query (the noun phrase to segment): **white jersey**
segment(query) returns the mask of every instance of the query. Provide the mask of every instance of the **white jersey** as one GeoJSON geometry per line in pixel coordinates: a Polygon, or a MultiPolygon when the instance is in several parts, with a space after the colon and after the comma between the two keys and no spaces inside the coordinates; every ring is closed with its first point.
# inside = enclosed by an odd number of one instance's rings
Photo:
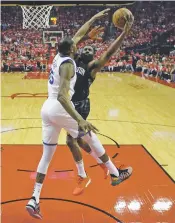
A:
{"type": "Polygon", "coordinates": [[[67,60],[71,60],[73,62],[74,66],[74,76],[71,78],[70,83],[69,93],[70,99],[70,101],[74,93],[74,88],[77,77],[76,74],[76,65],[74,61],[74,60],[69,57],[61,57],[59,53],[55,56],[55,57],[51,66],[50,74],[48,82],[48,97],[50,98],[57,99],[60,85],[60,77],[59,70],[60,66],[63,62],[67,60]]]}

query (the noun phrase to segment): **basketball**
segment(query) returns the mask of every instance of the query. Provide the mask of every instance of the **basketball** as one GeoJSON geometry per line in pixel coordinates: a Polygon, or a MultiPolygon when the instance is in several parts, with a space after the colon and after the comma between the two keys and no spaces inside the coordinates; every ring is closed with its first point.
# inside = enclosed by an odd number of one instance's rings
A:
{"type": "Polygon", "coordinates": [[[117,10],[116,10],[114,14],[113,15],[112,20],[114,25],[119,28],[122,29],[124,28],[126,22],[126,18],[130,15],[132,14],[132,12],[126,8],[121,8],[117,10]]]}

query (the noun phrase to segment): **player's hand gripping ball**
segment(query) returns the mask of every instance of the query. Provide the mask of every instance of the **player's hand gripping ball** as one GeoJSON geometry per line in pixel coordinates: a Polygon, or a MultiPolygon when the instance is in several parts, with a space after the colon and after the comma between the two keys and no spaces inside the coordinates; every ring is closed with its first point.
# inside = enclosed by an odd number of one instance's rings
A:
{"type": "Polygon", "coordinates": [[[116,10],[113,15],[112,20],[114,25],[118,28],[123,29],[127,21],[129,21],[130,18],[133,18],[134,21],[134,16],[133,16],[131,11],[126,8],[121,8],[117,10],[116,10]]]}

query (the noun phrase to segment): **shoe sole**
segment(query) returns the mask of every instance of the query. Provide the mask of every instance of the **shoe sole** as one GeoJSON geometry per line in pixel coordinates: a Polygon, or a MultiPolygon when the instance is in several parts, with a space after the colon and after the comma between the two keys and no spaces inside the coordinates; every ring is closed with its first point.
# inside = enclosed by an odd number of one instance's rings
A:
{"type": "MultiPolygon", "coordinates": [[[[84,188],[83,187],[82,191],[81,191],[78,193],[73,193],[74,196],[80,195],[84,192],[84,188]]],[[[89,180],[85,186],[86,189],[91,182],[91,179],[89,179],[89,180]]]]}
{"type": "Polygon", "coordinates": [[[28,206],[26,206],[26,209],[31,216],[37,219],[42,219],[42,218],[39,214],[35,214],[35,213],[32,207],[28,206]]]}

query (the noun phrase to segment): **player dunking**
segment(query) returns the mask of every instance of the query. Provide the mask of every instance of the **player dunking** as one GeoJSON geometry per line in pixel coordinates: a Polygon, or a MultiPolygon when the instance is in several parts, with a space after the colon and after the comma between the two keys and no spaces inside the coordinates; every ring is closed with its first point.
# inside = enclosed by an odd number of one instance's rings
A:
{"type": "MultiPolygon", "coordinates": [[[[44,103],[41,110],[42,124],[43,150],[43,154],[38,166],[37,171],[36,181],[33,193],[31,198],[26,206],[27,210],[31,216],[41,219],[42,217],[40,211],[39,203],[39,199],[45,176],[50,163],[53,156],[55,152],[58,140],[59,135],[62,128],[63,128],[74,138],[81,136],[87,142],[93,145],[94,149],[98,151],[104,151],[104,149],[94,132],[98,131],[94,126],[82,118],[80,114],[74,109],[74,105],[71,101],[72,96],[74,93],[74,88],[77,77],[76,74],[76,65],[73,59],[75,55],[76,51],[75,43],[80,39],[86,34],[87,28],[94,21],[90,20],[88,24],[85,24],[85,28],[79,30],[74,41],[70,38],[66,38],[59,42],[59,53],[55,57],[52,64],[48,84],[48,99],[44,103]]],[[[112,163],[111,167],[114,175],[119,174],[116,168],[112,163]]],[[[106,9],[102,12],[97,14],[100,18],[105,15],[106,9]]],[[[115,176],[114,180],[115,183],[115,176]]]]}
{"type": "MultiPolygon", "coordinates": [[[[89,95],[89,89],[96,77],[97,72],[102,68],[114,53],[118,50],[131,27],[135,19],[131,15],[121,35],[115,40],[104,54],[97,60],[93,60],[94,53],[94,49],[90,46],[85,46],[82,52],[75,61],[77,66],[77,80],[74,88],[75,92],[72,98],[72,101],[78,113],[86,120],[89,114],[90,110],[90,101],[88,97],[89,95]]],[[[93,157],[95,158],[97,162],[104,172],[104,178],[107,178],[108,173],[113,174],[109,171],[108,171],[111,161],[107,155],[104,150],[98,153],[94,148],[93,144],[89,143],[89,145],[81,138],[73,138],[69,133],[67,136],[67,143],[73,155],[78,170],[78,174],[77,185],[73,193],[74,195],[78,195],[82,193],[84,189],[87,185],[89,181],[89,178],[86,173],[84,169],[84,165],[81,152],[79,148],[80,147],[82,148],[93,157]]],[[[118,169],[119,173],[118,178],[118,183],[119,183],[128,178],[131,174],[131,168],[127,168],[125,169],[118,169]]],[[[114,184],[111,179],[111,184],[114,184]]]]}

